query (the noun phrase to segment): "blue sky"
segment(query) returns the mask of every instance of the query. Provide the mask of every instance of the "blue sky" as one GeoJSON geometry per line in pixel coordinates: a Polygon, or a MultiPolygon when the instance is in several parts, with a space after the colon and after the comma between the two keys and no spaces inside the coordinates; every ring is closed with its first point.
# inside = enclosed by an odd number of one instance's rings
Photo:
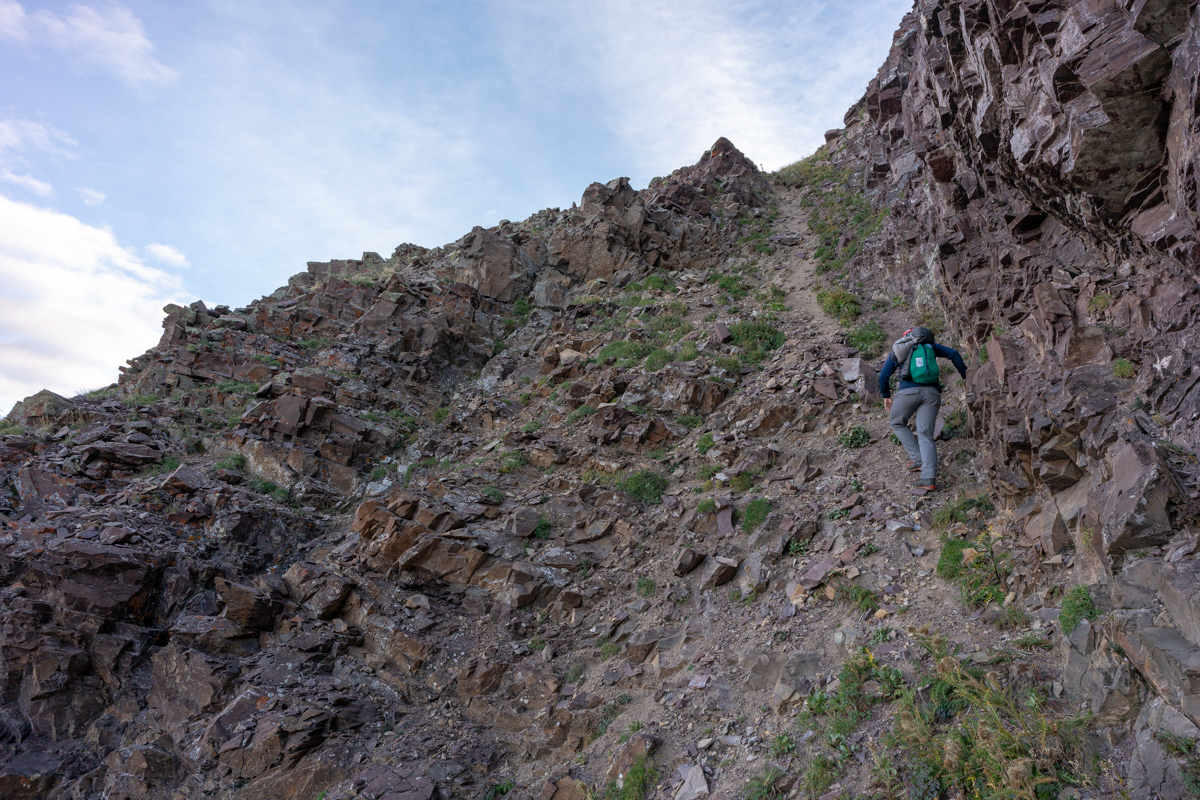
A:
{"type": "Polygon", "coordinates": [[[756,2],[681,0],[655,2],[335,2],[215,0],[73,3],[0,0],[0,297],[0,411],[42,386],[66,393],[108,384],[123,361],[153,345],[160,331],[161,305],[170,300],[242,305],[280,286],[309,260],[355,257],[367,249],[386,255],[401,241],[433,246],[452,241],[471,229],[577,201],[588,182],[629,175],[636,186],[693,161],[719,136],[726,136],[763,167],[774,169],[814,150],[879,67],[909,0],[756,2]]]}

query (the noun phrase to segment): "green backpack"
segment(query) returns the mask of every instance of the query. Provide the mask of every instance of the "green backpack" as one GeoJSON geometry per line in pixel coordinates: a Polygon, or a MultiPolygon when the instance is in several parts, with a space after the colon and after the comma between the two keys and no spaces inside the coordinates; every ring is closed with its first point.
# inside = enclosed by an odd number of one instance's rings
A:
{"type": "Polygon", "coordinates": [[[909,380],[916,384],[927,385],[938,385],[940,381],[936,356],[932,344],[915,344],[910,354],[908,368],[909,380]]]}

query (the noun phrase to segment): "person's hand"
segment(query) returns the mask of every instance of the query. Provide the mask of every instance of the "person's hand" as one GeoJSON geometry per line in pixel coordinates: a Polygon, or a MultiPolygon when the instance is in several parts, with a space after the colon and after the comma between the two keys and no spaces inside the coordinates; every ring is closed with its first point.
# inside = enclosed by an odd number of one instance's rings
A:
{"type": "Polygon", "coordinates": [[[883,402],[884,407],[886,412],[890,414],[892,406],[892,402],[893,402],[892,398],[885,398],[883,402]]]}

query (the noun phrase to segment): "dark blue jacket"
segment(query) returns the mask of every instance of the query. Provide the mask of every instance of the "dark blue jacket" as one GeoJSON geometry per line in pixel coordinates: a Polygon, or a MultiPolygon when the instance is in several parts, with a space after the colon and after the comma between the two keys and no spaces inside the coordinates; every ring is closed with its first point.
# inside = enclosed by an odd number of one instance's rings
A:
{"type": "MultiPolygon", "coordinates": [[[[964,380],[967,376],[967,368],[959,352],[953,348],[935,343],[932,347],[937,357],[949,359],[964,380]]],[[[882,397],[887,398],[891,396],[889,383],[892,375],[898,367],[894,353],[890,353],[879,375],[879,390],[882,397]]],[[[919,384],[906,380],[900,380],[898,389],[917,388],[933,384],[919,384]]]]}

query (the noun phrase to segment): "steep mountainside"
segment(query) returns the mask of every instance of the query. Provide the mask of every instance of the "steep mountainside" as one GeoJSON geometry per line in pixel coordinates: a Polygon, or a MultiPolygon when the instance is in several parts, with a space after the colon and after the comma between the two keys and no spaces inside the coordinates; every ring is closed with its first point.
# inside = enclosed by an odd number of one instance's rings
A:
{"type": "Polygon", "coordinates": [[[692,165],[635,191],[625,178],[588,187],[579,205],[473,231],[449,246],[315,264],[248,308],[169,307],[160,344],[130,362],[112,388],[68,400],[44,391],[20,404],[0,425],[0,797],[89,800],[538,798],[543,800],[744,798],[1188,796],[1200,781],[1200,577],[1196,569],[1200,380],[1195,345],[1200,20],[1193,2],[921,0],[901,24],[886,64],[819,153],[768,176],[723,138],[692,165]],[[938,492],[913,491],[879,405],[876,372],[888,342],[916,321],[933,327],[972,362],[967,382],[945,381],[938,492]]]}

